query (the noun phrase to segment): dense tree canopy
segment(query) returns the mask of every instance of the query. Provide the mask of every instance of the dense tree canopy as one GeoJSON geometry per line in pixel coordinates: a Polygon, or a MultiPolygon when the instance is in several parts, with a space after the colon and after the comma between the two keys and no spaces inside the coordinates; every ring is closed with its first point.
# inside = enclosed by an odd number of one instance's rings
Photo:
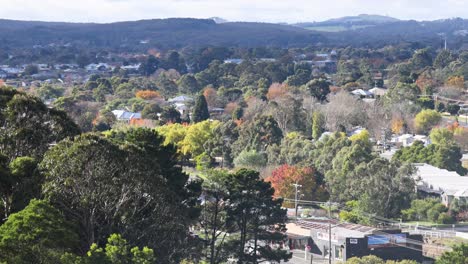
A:
{"type": "Polygon", "coordinates": [[[74,232],[74,227],[65,221],[61,213],[47,202],[39,200],[31,200],[28,206],[23,210],[10,216],[6,222],[0,226],[0,261],[7,263],[58,263],[62,254],[71,250],[76,250],[78,243],[78,237],[74,232]]]}
{"type": "Polygon", "coordinates": [[[77,126],[68,118],[64,112],[48,108],[38,99],[17,91],[10,88],[0,88],[0,107],[2,111],[0,115],[0,121],[3,128],[0,133],[0,151],[11,160],[17,157],[30,156],[35,158],[39,157],[53,144],[67,137],[76,135],[80,132],[77,126]]]}
{"type": "Polygon", "coordinates": [[[95,135],[85,135],[63,141],[49,151],[40,165],[46,177],[43,189],[45,196],[62,211],[67,219],[77,223],[83,251],[93,243],[102,244],[111,233],[117,232],[125,236],[132,244],[149,246],[159,252],[166,259],[176,258],[184,247],[188,225],[197,214],[192,208],[198,196],[196,184],[187,184],[188,177],[175,165],[175,152],[172,146],[162,147],[162,138],[150,130],[139,129],[124,133],[114,133],[108,140],[95,135]]]}

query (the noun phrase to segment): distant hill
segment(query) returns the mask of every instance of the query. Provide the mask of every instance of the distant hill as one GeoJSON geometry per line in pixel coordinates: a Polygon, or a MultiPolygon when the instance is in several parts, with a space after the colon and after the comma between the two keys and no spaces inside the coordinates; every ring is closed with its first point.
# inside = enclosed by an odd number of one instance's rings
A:
{"type": "Polygon", "coordinates": [[[361,14],[362,15],[354,16],[348,16],[340,18],[332,19],[320,23],[364,23],[377,24],[395,22],[399,21],[401,20],[392,17],[386,16],[377,15],[361,14]]]}
{"type": "Polygon", "coordinates": [[[383,24],[397,22],[401,20],[387,16],[375,15],[362,14],[357,16],[349,16],[327,20],[322,22],[313,22],[293,24],[296,26],[311,30],[330,32],[338,32],[343,31],[352,30],[374,26],[383,24]]]}
{"type": "Polygon", "coordinates": [[[237,22],[216,23],[214,19],[202,19],[180,18],[146,20],[103,24],[89,23],[70,23],[0,20],[0,57],[4,57],[16,50],[35,50],[38,57],[42,56],[40,48],[45,46],[100,50],[131,52],[136,51],[145,52],[152,48],[165,50],[189,47],[223,46],[230,47],[254,47],[265,46],[286,48],[314,46],[325,47],[344,47],[348,46],[363,47],[382,47],[390,44],[407,43],[417,43],[421,46],[431,45],[439,48],[441,44],[441,33],[446,36],[450,48],[459,48],[468,44],[468,20],[460,19],[452,19],[432,21],[403,21],[381,16],[365,15],[355,17],[346,17],[323,22],[313,23],[314,27],[324,26],[333,27],[349,27],[345,30],[336,30],[332,32],[304,29],[305,25],[289,25],[265,23],[237,22]]]}
{"type": "Polygon", "coordinates": [[[444,37],[446,36],[449,48],[456,49],[465,48],[468,43],[468,20],[459,18],[449,19],[431,21],[400,21],[388,23],[384,23],[370,27],[335,33],[330,33],[326,34],[328,43],[339,43],[341,42],[348,43],[354,46],[363,47],[381,47],[385,45],[394,44],[405,42],[410,43],[418,43],[424,46],[432,46],[436,48],[442,47],[444,37]]]}
{"type": "Polygon", "coordinates": [[[171,18],[102,24],[90,23],[66,23],[0,20],[0,48],[26,48],[41,45],[55,45],[76,44],[84,47],[147,50],[149,46],[162,49],[175,49],[190,46],[223,45],[228,46],[242,46],[246,47],[267,46],[290,47],[312,45],[320,40],[320,34],[296,27],[285,25],[262,23],[246,23],[242,22],[218,24],[212,19],[171,18]]]}

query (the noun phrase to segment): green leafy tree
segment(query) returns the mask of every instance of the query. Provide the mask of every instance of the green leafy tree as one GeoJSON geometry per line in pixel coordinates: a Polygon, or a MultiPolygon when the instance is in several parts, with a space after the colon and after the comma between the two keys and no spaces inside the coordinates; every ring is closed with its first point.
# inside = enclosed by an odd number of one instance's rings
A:
{"type": "Polygon", "coordinates": [[[180,55],[177,51],[173,51],[168,54],[166,58],[162,63],[162,67],[166,69],[167,70],[172,69],[176,70],[180,73],[184,73],[187,72],[187,69],[184,58],[180,56],[180,55]]]}
{"type": "Polygon", "coordinates": [[[274,165],[280,165],[284,164],[293,165],[310,166],[313,162],[315,145],[308,139],[302,136],[298,135],[290,135],[293,133],[289,133],[286,137],[284,137],[279,145],[276,144],[268,147],[267,151],[268,159],[268,163],[274,165]]]}
{"type": "Polygon", "coordinates": [[[305,89],[309,91],[310,95],[311,95],[321,101],[325,101],[327,97],[327,96],[330,92],[330,85],[328,81],[324,79],[314,79],[309,82],[305,85],[305,89]]]}
{"type": "Polygon", "coordinates": [[[417,114],[414,120],[415,125],[415,129],[420,133],[429,133],[432,128],[436,126],[440,122],[442,118],[441,114],[434,110],[426,109],[417,114]]]}
{"type": "Polygon", "coordinates": [[[346,263],[355,264],[417,264],[418,262],[412,260],[392,261],[386,261],[379,258],[373,255],[368,255],[370,256],[365,256],[361,258],[355,257],[351,258],[346,261],[346,263]]]}
{"type": "Polygon", "coordinates": [[[195,157],[205,152],[206,152],[205,146],[206,142],[214,137],[214,129],[221,125],[219,121],[214,121],[204,120],[206,121],[199,122],[191,125],[187,127],[187,131],[185,136],[183,140],[179,143],[180,151],[183,155],[195,157]]]}
{"type": "Polygon", "coordinates": [[[150,76],[152,74],[156,71],[158,67],[160,62],[159,61],[157,58],[151,55],[149,56],[148,56],[146,60],[140,65],[139,70],[142,74],[146,76],[150,76]]]}
{"type": "Polygon", "coordinates": [[[145,105],[145,106],[141,112],[142,118],[156,120],[160,119],[159,118],[158,114],[161,114],[162,110],[162,107],[157,103],[152,103],[145,105]]]}
{"type": "Polygon", "coordinates": [[[420,163],[427,163],[442,169],[446,169],[451,171],[455,171],[461,175],[465,175],[466,169],[462,166],[461,161],[462,153],[460,147],[455,143],[451,141],[442,141],[438,144],[431,144],[425,147],[423,142],[419,141],[415,141],[410,147],[405,147],[397,151],[392,158],[403,162],[420,163]]]}
{"type": "Polygon", "coordinates": [[[438,145],[450,142],[453,142],[454,138],[454,133],[446,128],[433,128],[431,131],[429,137],[430,135],[431,142],[432,144],[436,144],[438,145]]]}
{"type": "Polygon", "coordinates": [[[23,74],[27,76],[30,76],[38,73],[39,71],[39,69],[37,65],[27,65],[24,70],[23,74]]]}
{"type": "Polygon", "coordinates": [[[452,115],[458,115],[459,112],[461,108],[459,105],[455,104],[448,104],[446,108],[447,112],[448,112],[452,115]]]}
{"type": "Polygon", "coordinates": [[[178,81],[178,88],[180,93],[195,94],[199,92],[200,92],[201,89],[199,84],[198,83],[196,78],[191,74],[185,74],[187,75],[183,75],[178,81]]]}
{"type": "Polygon", "coordinates": [[[77,223],[82,250],[86,250],[93,243],[104,244],[106,238],[115,231],[128,238],[131,244],[146,245],[161,253],[161,262],[177,259],[185,254],[189,226],[199,214],[195,207],[199,193],[199,185],[196,181],[188,182],[188,177],[176,164],[178,158],[172,145],[162,146],[163,138],[148,129],[135,129],[127,132],[117,132],[109,134],[109,140],[93,135],[84,135],[73,139],[68,139],[61,142],[47,153],[40,165],[45,177],[43,193],[56,207],[62,211],[67,219],[77,223]]]}
{"type": "Polygon", "coordinates": [[[99,247],[97,244],[93,243],[87,253],[84,257],[77,256],[69,253],[65,254],[61,257],[61,263],[66,264],[149,264],[156,263],[156,258],[153,250],[147,247],[140,248],[138,247],[131,247],[129,243],[119,234],[111,234],[107,240],[107,242],[104,248],[99,247]]]}
{"type": "Polygon", "coordinates": [[[407,209],[402,211],[402,215],[405,220],[410,221],[428,221],[437,222],[441,213],[447,212],[448,209],[438,200],[429,198],[430,199],[418,200],[413,200],[411,203],[411,207],[407,209]]]}
{"type": "Polygon", "coordinates": [[[420,49],[415,52],[411,60],[411,63],[415,69],[422,69],[428,66],[432,66],[433,62],[431,53],[430,53],[429,49],[420,49]]]}
{"type": "Polygon", "coordinates": [[[23,157],[28,156],[39,159],[51,144],[55,143],[69,136],[73,136],[80,133],[79,129],[67,116],[64,112],[57,110],[48,108],[37,98],[29,96],[22,92],[9,88],[0,88],[0,107],[2,111],[0,115],[0,123],[3,128],[0,132],[0,152],[9,158],[10,161],[18,157],[23,157]]]}
{"type": "Polygon", "coordinates": [[[205,96],[202,94],[200,94],[196,100],[192,115],[192,121],[195,123],[200,122],[206,120],[210,118],[210,115],[208,109],[208,105],[205,96]]]}
{"type": "Polygon", "coordinates": [[[240,127],[238,140],[233,144],[233,152],[235,157],[244,150],[255,150],[258,152],[264,152],[269,146],[278,145],[280,144],[283,137],[283,134],[276,121],[272,116],[257,115],[253,120],[249,122],[244,124],[240,127]]]}
{"type": "Polygon", "coordinates": [[[464,243],[462,243],[462,244],[454,246],[452,251],[446,252],[435,262],[438,264],[463,264],[468,263],[468,244],[464,243]]]}
{"type": "Polygon", "coordinates": [[[238,239],[232,241],[233,251],[240,263],[258,263],[262,260],[279,261],[286,261],[291,258],[291,254],[283,250],[269,247],[267,242],[280,243],[285,240],[285,224],[287,219],[286,210],[281,208],[282,200],[273,198],[274,190],[269,183],[265,182],[259,178],[259,172],[242,169],[235,173],[228,176],[226,182],[226,186],[229,194],[226,199],[228,207],[227,210],[228,221],[232,221],[240,234],[238,239]]]}
{"type": "Polygon", "coordinates": [[[421,92],[420,91],[418,87],[414,84],[409,84],[401,82],[398,82],[394,87],[390,88],[384,97],[384,102],[387,104],[392,104],[406,102],[416,102],[421,92]]]}
{"type": "Polygon", "coordinates": [[[455,59],[453,55],[450,50],[445,50],[440,51],[438,55],[436,57],[434,61],[434,67],[439,68],[437,69],[442,69],[446,67],[455,59]]]}
{"type": "Polygon", "coordinates": [[[312,137],[316,140],[318,140],[321,136],[324,131],[325,123],[324,117],[320,112],[316,111],[313,113],[312,122],[312,137]]]}
{"type": "Polygon", "coordinates": [[[0,261],[7,263],[59,263],[60,256],[64,253],[75,249],[78,244],[78,237],[73,231],[73,227],[65,221],[60,212],[45,201],[33,199],[26,208],[19,212],[12,214],[4,224],[0,226],[0,261]]]}
{"type": "Polygon", "coordinates": [[[0,211],[4,217],[4,219],[7,219],[11,213],[22,210],[29,202],[32,198],[38,198],[40,195],[42,180],[37,169],[37,163],[35,159],[28,157],[19,157],[8,164],[8,159],[4,156],[0,156],[0,196],[3,204],[0,207],[0,211]]]}
{"type": "Polygon", "coordinates": [[[234,157],[233,158],[232,147],[233,143],[237,140],[238,136],[238,128],[236,124],[230,119],[229,121],[222,123],[214,128],[213,132],[211,137],[207,139],[203,146],[207,152],[211,157],[222,157],[222,166],[230,167],[232,166],[234,157]]]}
{"type": "Polygon", "coordinates": [[[177,85],[173,79],[165,73],[161,73],[157,78],[156,80],[156,84],[162,94],[168,97],[176,95],[178,91],[178,89],[177,85]]]}
{"type": "Polygon", "coordinates": [[[307,83],[310,79],[310,71],[302,70],[304,69],[299,69],[295,74],[288,77],[286,81],[286,83],[290,86],[296,86],[298,87],[303,85],[307,83]]]}
{"type": "Polygon", "coordinates": [[[255,170],[259,170],[264,167],[266,166],[267,162],[265,155],[262,153],[260,153],[255,150],[249,150],[251,151],[244,150],[234,159],[234,163],[236,167],[253,169],[255,170]]]}

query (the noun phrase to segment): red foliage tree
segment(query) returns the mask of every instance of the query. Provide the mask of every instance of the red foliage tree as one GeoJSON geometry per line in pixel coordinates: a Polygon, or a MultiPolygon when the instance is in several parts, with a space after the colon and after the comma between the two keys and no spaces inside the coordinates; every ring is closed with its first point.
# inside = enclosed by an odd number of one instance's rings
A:
{"type": "Polygon", "coordinates": [[[313,168],[309,167],[303,167],[291,166],[286,164],[279,167],[272,172],[271,176],[265,180],[270,182],[275,190],[275,196],[292,199],[295,197],[295,188],[292,184],[296,183],[302,185],[300,189],[302,194],[301,199],[306,200],[316,200],[323,201],[327,199],[327,193],[323,185],[319,183],[318,177],[313,168]]]}

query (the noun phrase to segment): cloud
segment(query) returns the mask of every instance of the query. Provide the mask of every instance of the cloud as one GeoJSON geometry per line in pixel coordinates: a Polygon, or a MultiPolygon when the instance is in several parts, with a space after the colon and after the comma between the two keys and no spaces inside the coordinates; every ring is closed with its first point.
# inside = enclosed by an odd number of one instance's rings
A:
{"type": "Polygon", "coordinates": [[[10,19],[82,22],[107,22],[131,20],[174,17],[187,17],[204,18],[217,16],[233,21],[297,22],[302,21],[318,21],[348,15],[355,15],[363,13],[388,15],[404,19],[430,20],[435,19],[466,16],[466,11],[468,7],[468,1],[462,0],[448,0],[444,1],[428,0],[336,0],[164,0],[39,0],[0,0],[0,17],[10,19]]]}

